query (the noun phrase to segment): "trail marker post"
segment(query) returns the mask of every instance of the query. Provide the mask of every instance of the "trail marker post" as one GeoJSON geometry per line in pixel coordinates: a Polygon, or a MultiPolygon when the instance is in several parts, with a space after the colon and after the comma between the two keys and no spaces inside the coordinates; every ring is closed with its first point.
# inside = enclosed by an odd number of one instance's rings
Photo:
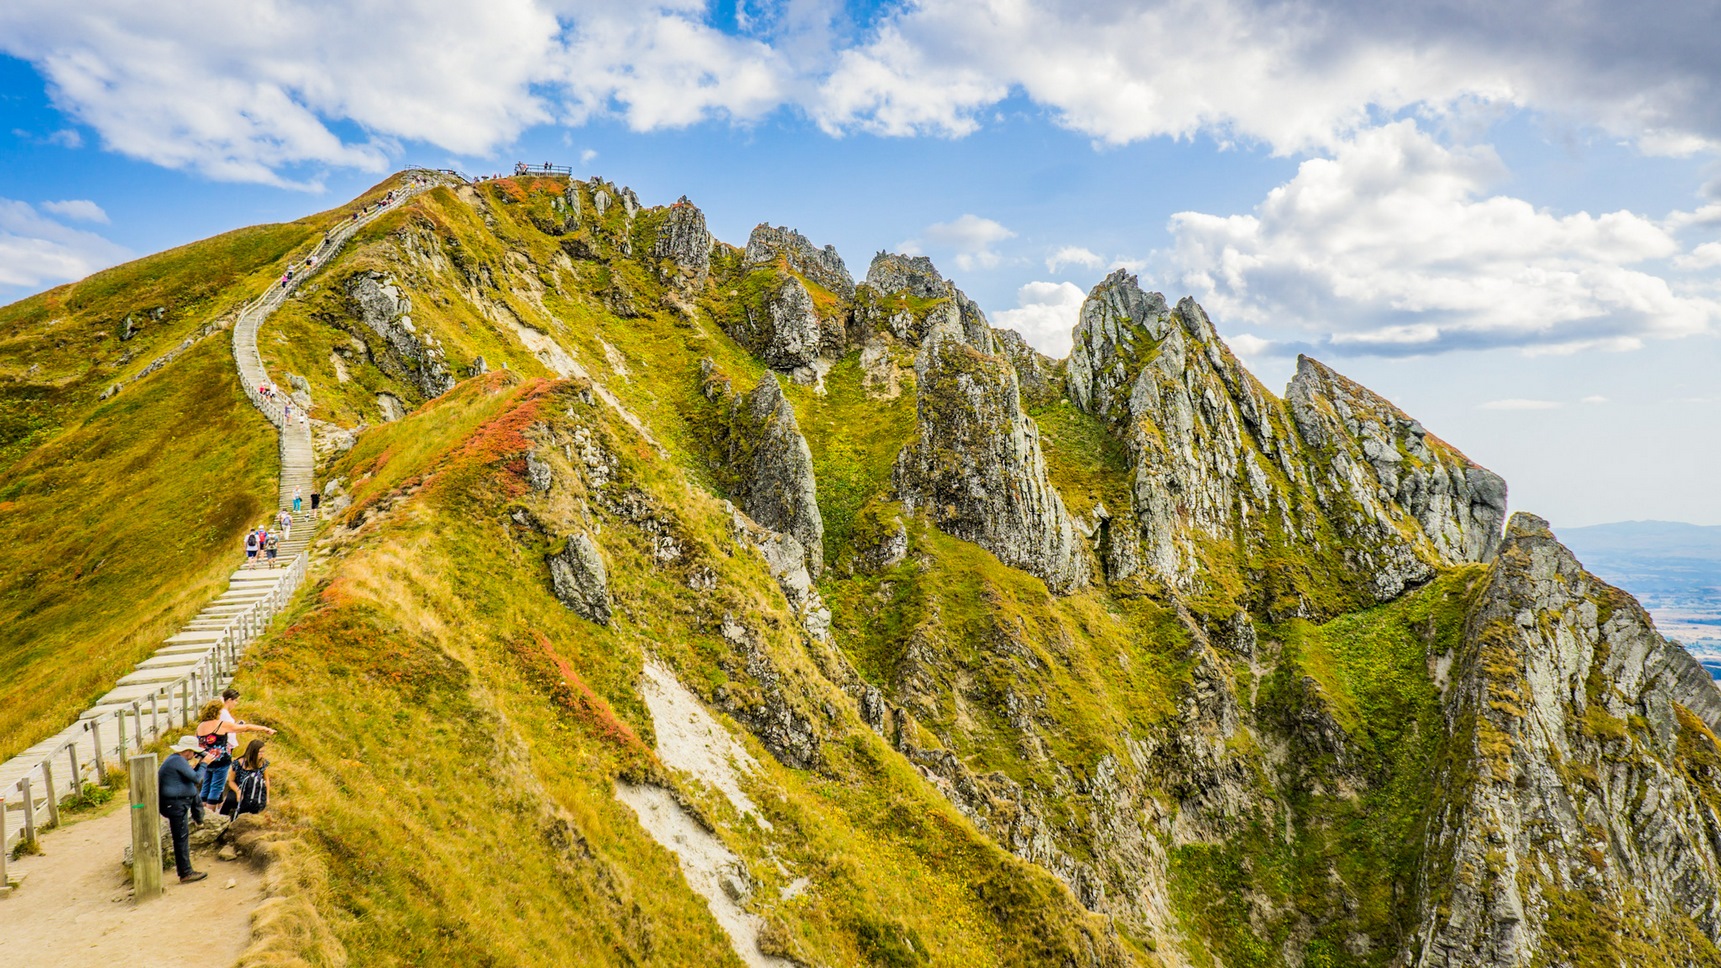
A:
{"type": "Polygon", "coordinates": [[[158,758],[152,753],[133,756],[128,759],[129,792],[132,838],[132,872],[135,904],[162,895],[162,872],[157,775],[158,758]]]}

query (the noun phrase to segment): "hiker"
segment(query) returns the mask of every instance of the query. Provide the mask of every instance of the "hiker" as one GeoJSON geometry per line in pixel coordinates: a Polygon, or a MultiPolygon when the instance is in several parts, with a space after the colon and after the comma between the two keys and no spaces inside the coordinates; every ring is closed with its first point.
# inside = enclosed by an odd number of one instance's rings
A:
{"type": "Polygon", "coordinates": [[[283,541],[291,541],[291,529],[293,521],[293,517],[284,508],[277,514],[277,523],[283,534],[283,541]]]}
{"type": "Polygon", "coordinates": [[[249,530],[245,538],[246,563],[245,568],[251,568],[255,566],[260,544],[257,533],[249,530]]]}
{"type": "Polygon", "coordinates": [[[224,691],[222,699],[206,702],[200,711],[195,738],[204,754],[200,795],[202,805],[212,810],[219,809],[232,759],[231,754],[236,735],[243,732],[262,732],[272,735],[275,731],[262,725],[238,723],[230,710],[240,696],[237,690],[230,688],[224,691]]]}
{"type": "Polygon", "coordinates": [[[267,533],[264,543],[268,567],[272,569],[276,567],[277,553],[278,555],[279,533],[267,533]]]}
{"type": "Polygon", "coordinates": [[[192,870],[189,841],[190,822],[203,823],[203,810],[199,795],[199,779],[191,764],[204,758],[195,736],[184,736],[170,748],[169,754],[158,770],[158,811],[170,824],[176,868],[181,883],[191,883],[206,878],[208,874],[192,870]]]}
{"type": "Polygon", "coordinates": [[[320,513],[321,493],[313,489],[311,496],[311,519],[315,521],[320,519],[320,513]]]}
{"type": "Polygon", "coordinates": [[[301,513],[303,501],[301,495],[301,488],[295,487],[293,498],[293,512],[295,515],[301,513]]]}
{"type": "Polygon", "coordinates": [[[235,761],[227,779],[226,795],[223,800],[220,812],[231,819],[243,814],[262,813],[267,807],[269,787],[266,771],[270,762],[261,755],[266,742],[262,739],[254,739],[249,742],[243,755],[235,761]]]}

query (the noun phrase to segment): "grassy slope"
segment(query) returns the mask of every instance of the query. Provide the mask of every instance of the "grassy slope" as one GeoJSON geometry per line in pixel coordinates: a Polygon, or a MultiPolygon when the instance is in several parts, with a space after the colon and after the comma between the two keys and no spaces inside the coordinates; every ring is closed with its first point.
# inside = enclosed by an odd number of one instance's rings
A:
{"type": "Polygon", "coordinates": [[[611,793],[616,777],[678,785],[761,882],[753,900],[778,950],[817,964],[913,964],[929,963],[1032,964],[1080,956],[1096,929],[1058,884],[987,843],[848,711],[825,723],[824,769],[788,771],[740,730],[764,769],[747,786],[774,828],[769,833],[690,779],[669,777],[641,741],[652,729],[633,687],[645,655],[655,653],[700,693],[758,688],[714,627],[725,612],[756,627],[774,663],[807,701],[845,702],[814,677],[761,558],[733,552],[720,502],[698,491],[569,384],[521,383],[496,375],[466,384],[404,422],[375,432],[343,462],[360,490],[354,518],[366,523],[286,629],[265,642],[243,684],[287,730],[277,742],[284,814],[303,831],[285,866],[298,887],[298,907],[263,937],[249,964],[284,963],[334,941],[359,964],[413,964],[433,951],[440,964],[727,964],[727,945],[666,854],[649,840],[611,793]],[[652,560],[644,527],[607,509],[554,447],[539,450],[559,472],[549,496],[528,493],[521,481],[523,437],[564,439],[582,427],[619,461],[614,485],[648,505],[654,532],[673,534],[686,554],[666,567],[652,560]],[[542,555],[582,519],[582,506],[596,515],[618,619],[610,629],[576,618],[550,596],[542,555]],[[504,526],[504,510],[521,505],[553,527],[549,538],[504,526]],[[690,592],[686,577],[708,568],[719,580],[713,592],[690,592]],[[813,889],[784,902],[777,889],[803,875],[813,889]],[[546,662],[546,642],[568,669],[546,662]]]}
{"type": "Polygon", "coordinates": [[[0,760],[57,731],[220,591],[226,574],[241,561],[238,539],[274,505],[278,461],[274,431],[247,403],[236,383],[226,330],[211,331],[175,360],[105,402],[97,399],[108,386],[133,379],[154,361],[265,290],[289,258],[301,256],[338,219],[386,191],[391,178],[349,204],[290,223],[245,228],[143,258],[0,308],[0,569],[0,680],[9,685],[0,712],[0,760]],[[128,315],[137,332],[121,340],[128,315]]]}

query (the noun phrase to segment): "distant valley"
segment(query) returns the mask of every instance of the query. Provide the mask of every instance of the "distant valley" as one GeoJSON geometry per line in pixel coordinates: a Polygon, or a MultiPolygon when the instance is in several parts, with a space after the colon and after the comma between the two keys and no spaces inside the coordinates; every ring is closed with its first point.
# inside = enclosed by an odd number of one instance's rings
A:
{"type": "Polygon", "coordinates": [[[1721,679],[1721,527],[1654,521],[1634,521],[1560,530],[1559,535],[1591,572],[1635,595],[1651,613],[1661,633],[1684,644],[1716,678],[1721,679]]]}

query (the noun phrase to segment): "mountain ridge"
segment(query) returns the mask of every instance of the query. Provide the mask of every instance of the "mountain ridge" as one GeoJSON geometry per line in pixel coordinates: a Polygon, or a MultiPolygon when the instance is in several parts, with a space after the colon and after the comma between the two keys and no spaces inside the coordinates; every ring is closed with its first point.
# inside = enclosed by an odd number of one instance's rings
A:
{"type": "Polygon", "coordinates": [[[1015,964],[1176,965],[1612,964],[1664,954],[1668,963],[1721,964],[1721,912],[1694,901],[1690,885],[1721,882],[1714,708],[1633,601],[1593,579],[1533,515],[1505,516],[1506,485],[1389,402],[1310,359],[1279,398],[1244,369],[1193,299],[1171,304],[1122,271],[1097,283],[1083,308],[1071,357],[1054,362],[998,329],[926,258],[879,253],[857,283],[836,254],[793,231],[761,224],[743,248],[717,242],[690,201],[652,208],[615,183],[532,176],[433,190],[380,219],[275,315],[259,342],[277,379],[305,394],[337,519],[292,618],[266,636],[242,679],[265,715],[296,724],[280,741],[287,790],[270,842],[283,918],[261,928],[246,963],[411,963],[435,936],[446,963],[515,962],[534,950],[617,963],[1015,964]],[[664,766],[646,693],[667,674],[758,762],[735,778],[752,812],[704,779],[664,766]],[[721,872],[696,872],[616,797],[653,787],[733,858],[721,872]],[[410,753],[346,728],[341,697],[353,688],[418,741],[410,753]],[[484,923],[514,923],[517,938],[480,930],[453,898],[517,871],[534,885],[480,900],[484,923]],[[353,763],[404,785],[389,812],[344,790],[353,763]],[[717,885],[759,925],[742,951],[707,910],[717,885]],[[576,952],[552,928],[573,918],[605,940],[576,952]],[[1653,816],[1678,817],[1678,842],[1657,836],[1653,816]],[[1629,785],[1655,790],[1654,813],[1635,803],[1629,785]],[[468,760],[485,746],[504,750],[501,765],[468,760]]]}

